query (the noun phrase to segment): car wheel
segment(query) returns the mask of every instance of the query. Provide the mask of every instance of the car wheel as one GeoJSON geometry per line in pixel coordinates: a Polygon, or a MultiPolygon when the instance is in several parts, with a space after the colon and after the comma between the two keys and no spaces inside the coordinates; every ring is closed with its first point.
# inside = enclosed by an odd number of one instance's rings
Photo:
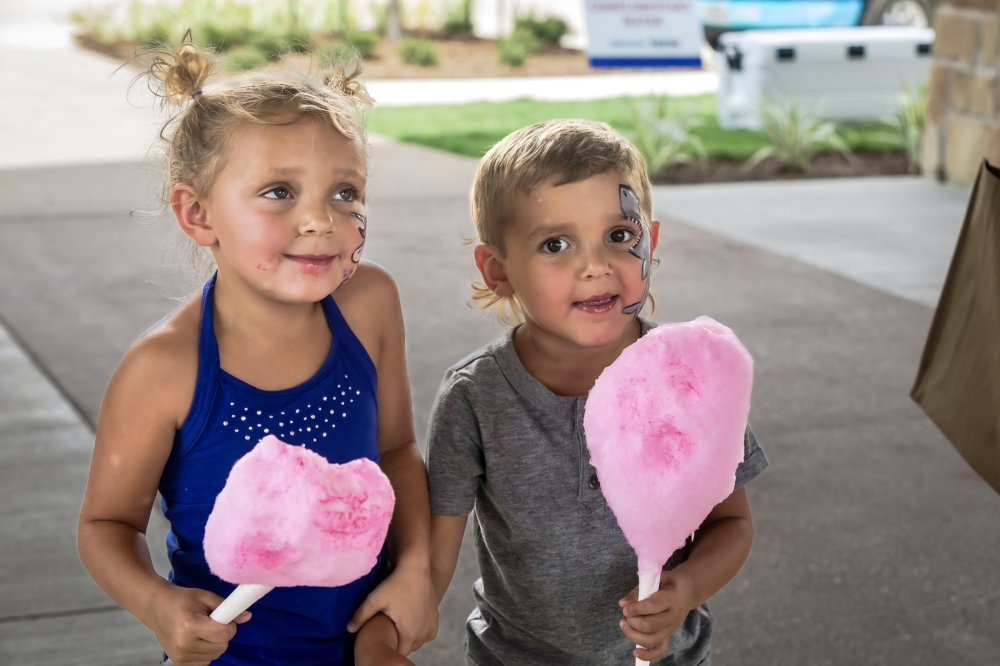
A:
{"type": "Polygon", "coordinates": [[[929,0],[872,0],[868,5],[861,21],[862,25],[877,25],[925,28],[930,25],[931,10],[929,0]]]}

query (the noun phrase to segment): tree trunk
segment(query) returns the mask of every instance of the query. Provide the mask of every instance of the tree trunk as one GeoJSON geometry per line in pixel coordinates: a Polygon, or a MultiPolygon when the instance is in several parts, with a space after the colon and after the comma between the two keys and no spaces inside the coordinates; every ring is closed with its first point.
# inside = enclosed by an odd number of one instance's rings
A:
{"type": "Polygon", "coordinates": [[[386,31],[386,40],[391,43],[396,42],[401,38],[402,33],[399,0],[389,0],[386,31]]]}

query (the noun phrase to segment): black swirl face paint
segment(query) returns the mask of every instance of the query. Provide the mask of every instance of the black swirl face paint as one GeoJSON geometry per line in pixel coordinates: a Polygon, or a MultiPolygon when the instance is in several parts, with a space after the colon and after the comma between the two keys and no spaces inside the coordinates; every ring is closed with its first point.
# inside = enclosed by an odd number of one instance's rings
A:
{"type": "Polygon", "coordinates": [[[354,264],[359,264],[365,242],[366,236],[367,219],[363,214],[352,212],[349,214],[357,220],[357,226],[361,240],[360,245],[352,252],[351,259],[354,264]]]}
{"type": "Polygon", "coordinates": [[[650,284],[651,247],[649,226],[642,213],[639,198],[631,187],[624,184],[619,184],[619,191],[622,216],[636,227],[636,239],[628,253],[641,261],[640,275],[645,284],[643,294],[639,300],[624,307],[622,311],[625,314],[631,314],[637,316],[642,309],[648,296],[650,284]]]}

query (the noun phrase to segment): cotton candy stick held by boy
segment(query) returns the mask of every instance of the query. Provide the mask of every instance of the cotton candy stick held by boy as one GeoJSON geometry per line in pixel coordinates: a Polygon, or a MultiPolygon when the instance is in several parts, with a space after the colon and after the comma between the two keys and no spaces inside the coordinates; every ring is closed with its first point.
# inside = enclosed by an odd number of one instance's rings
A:
{"type": "Polygon", "coordinates": [[[753,359],[731,330],[705,316],[692,322],[663,325],[654,329],[627,348],[599,377],[588,397],[584,421],[589,451],[604,495],[628,541],[638,556],[639,601],[658,591],[661,571],[672,553],[683,546],[687,537],[696,531],[714,507],[734,492],[736,470],[744,456],[744,434],[749,413],[753,370],[753,359]]]}
{"type": "Polygon", "coordinates": [[[377,464],[363,457],[342,465],[331,464],[322,456],[304,447],[289,446],[273,436],[267,436],[235,464],[207,522],[204,540],[205,555],[211,571],[225,581],[240,585],[210,616],[225,625],[276,586],[310,586],[335,587],[349,583],[370,572],[376,564],[389,527],[395,500],[392,486],[377,464]]]}

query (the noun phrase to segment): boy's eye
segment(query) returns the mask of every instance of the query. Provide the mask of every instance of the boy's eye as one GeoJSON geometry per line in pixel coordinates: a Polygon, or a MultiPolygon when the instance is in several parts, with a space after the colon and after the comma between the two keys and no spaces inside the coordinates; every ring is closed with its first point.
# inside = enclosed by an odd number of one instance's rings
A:
{"type": "Polygon", "coordinates": [[[613,243],[625,243],[634,240],[635,236],[634,232],[623,228],[616,229],[609,234],[609,240],[613,243]]]}
{"type": "Polygon", "coordinates": [[[544,242],[542,246],[542,250],[547,253],[554,254],[562,251],[568,248],[568,243],[564,239],[558,238],[553,238],[544,242]]]}
{"type": "Polygon", "coordinates": [[[282,186],[278,186],[264,193],[263,196],[267,198],[282,200],[290,198],[291,194],[287,188],[282,186]]]}
{"type": "Polygon", "coordinates": [[[333,199],[348,201],[353,201],[358,196],[355,190],[351,188],[346,189],[342,190],[335,195],[333,199]]]}

